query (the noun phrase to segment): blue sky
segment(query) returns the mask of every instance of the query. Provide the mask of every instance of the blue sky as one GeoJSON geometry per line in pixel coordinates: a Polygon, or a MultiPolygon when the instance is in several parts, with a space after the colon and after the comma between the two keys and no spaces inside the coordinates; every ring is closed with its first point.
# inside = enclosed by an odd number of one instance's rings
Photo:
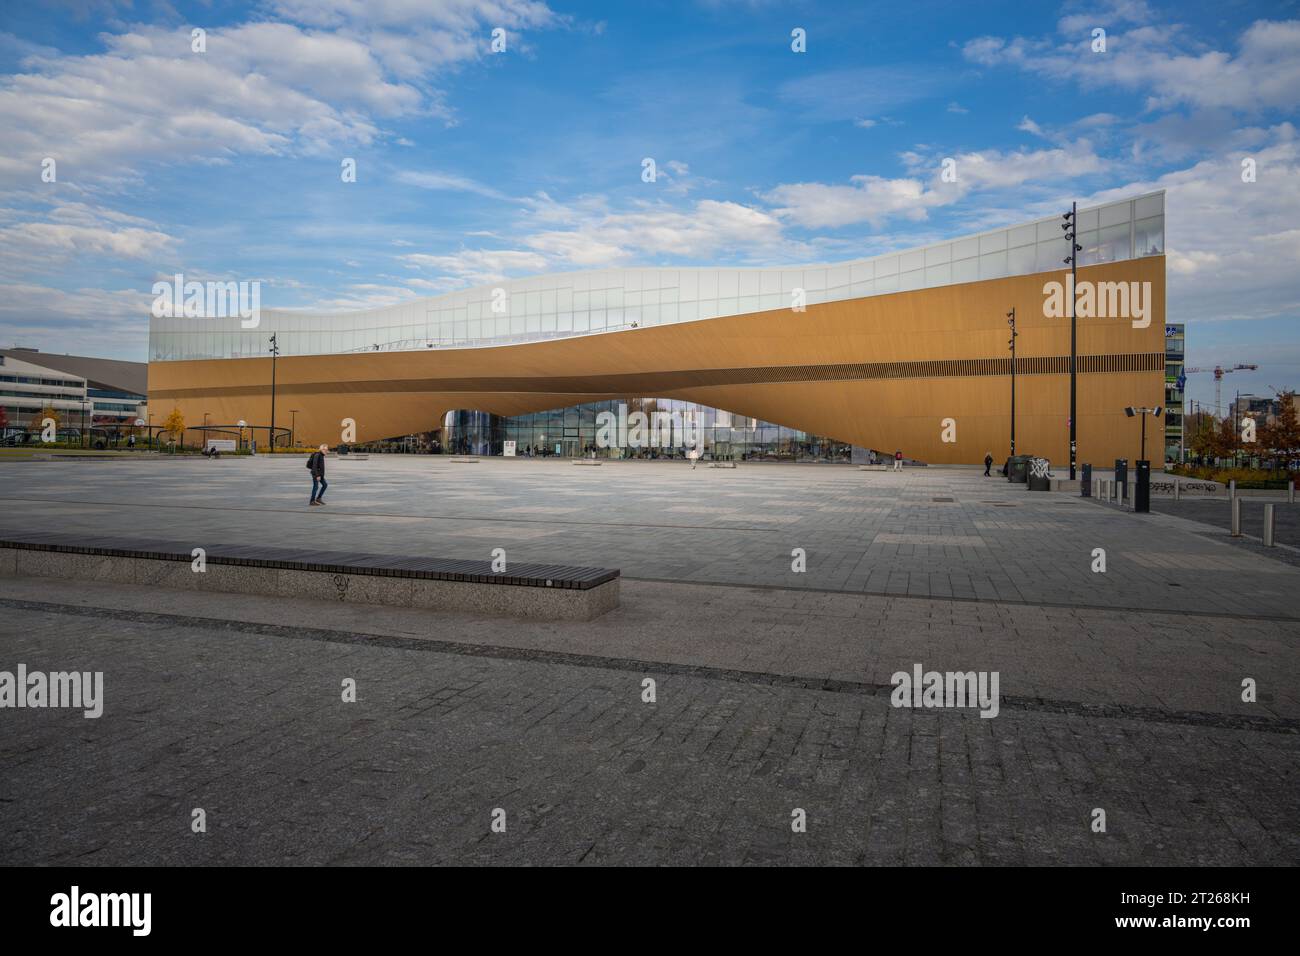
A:
{"type": "MultiPolygon", "coordinates": [[[[0,344],[144,360],[151,283],[180,270],[197,279],[261,279],[264,307],[358,308],[526,274],[618,265],[791,263],[855,258],[1056,212],[1065,204],[1167,188],[1169,320],[1188,322],[1191,364],[1258,362],[1262,370],[1226,379],[1230,391],[1300,386],[1300,145],[1295,128],[1300,77],[1300,15],[1294,3],[820,3],[702,2],[572,3],[525,0],[270,0],[256,4],[67,2],[33,5],[2,0],[0,47],[0,344]],[[938,182],[942,158],[957,159],[958,184],[938,182]],[[357,160],[357,183],[341,182],[340,161],[357,160]],[[641,182],[642,158],[656,159],[658,181],[641,182]],[[1256,159],[1257,182],[1240,181],[1244,157],[1256,159]],[[41,182],[43,158],[56,159],[57,182],[41,182]],[[206,30],[207,52],[191,51],[192,28],[206,30]],[[792,29],[806,30],[807,53],[791,51],[792,29]],[[506,30],[506,52],[490,51],[492,29],[506,30]],[[1106,29],[1106,53],[1089,48],[1096,28],[1106,29]]],[[[1191,376],[1191,397],[1212,399],[1210,376],[1191,376]]]]}

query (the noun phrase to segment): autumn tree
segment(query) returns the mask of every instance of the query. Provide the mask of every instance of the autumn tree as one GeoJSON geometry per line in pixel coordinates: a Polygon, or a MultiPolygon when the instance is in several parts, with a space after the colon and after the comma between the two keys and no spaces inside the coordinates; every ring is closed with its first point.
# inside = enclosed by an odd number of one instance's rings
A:
{"type": "Polygon", "coordinates": [[[1188,444],[1194,454],[1203,459],[1213,458],[1217,456],[1218,440],[1218,427],[1215,419],[1207,413],[1202,412],[1188,417],[1187,422],[1188,444]]]}
{"type": "Polygon", "coordinates": [[[1297,417],[1296,402],[1296,392],[1283,392],[1278,395],[1279,411],[1272,421],[1260,427],[1258,438],[1261,446],[1272,452],[1284,468],[1289,469],[1291,462],[1300,456],[1300,421],[1297,417]]]}
{"type": "Polygon", "coordinates": [[[183,443],[183,433],[185,429],[185,422],[184,417],[178,407],[174,407],[166,419],[163,424],[163,430],[172,436],[174,440],[179,441],[183,443]]]}

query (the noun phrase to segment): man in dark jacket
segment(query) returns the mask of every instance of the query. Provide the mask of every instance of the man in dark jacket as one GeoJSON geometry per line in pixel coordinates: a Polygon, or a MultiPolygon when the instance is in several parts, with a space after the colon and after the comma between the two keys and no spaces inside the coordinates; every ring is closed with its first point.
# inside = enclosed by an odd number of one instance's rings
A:
{"type": "Polygon", "coordinates": [[[328,450],[328,446],[323,444],[309,457],[307,465],[312,475],[312,492],[309,504],[313,506],[324,505],[323,496],[328,486],[325,477],[325,455],[328,450]]]}
{"type": "Polygon", "coordinates": [[[986,453],[986,456],[984,460],[985,467],[984,476],[989,477],[991,476],[991,466],[994,460],[991,453],[986,453]]]}

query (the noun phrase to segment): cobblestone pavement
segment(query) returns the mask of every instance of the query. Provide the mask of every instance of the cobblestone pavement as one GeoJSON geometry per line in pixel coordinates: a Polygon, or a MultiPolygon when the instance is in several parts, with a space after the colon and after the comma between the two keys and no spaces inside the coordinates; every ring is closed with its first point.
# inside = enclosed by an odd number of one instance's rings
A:
{"type": "Polygon", "coordinates": [[[377,456],[364,461],[329,461],[328,507],[309,508],[301,458],[0,463],[0,534],[30,528],[169,535],[196,545],[247,541],[485,560],[495,547],[504,547],[510,559],[616,567],[629,577],[890,595],[1300,619],[1300,569],[1205,533],[1206,527],[1163,514],[1134,515],[1068,494],[1035,493],[968,469],[913,469],[898,475],[842,466],[741,464],[737,469],[688,468],[684,463],[608,462],[599,467],[576,467],[567,461],[489,459],[463,465],[438,457],[377,456]],[[807,572],[792,571],[794,549],[806,551],[807,572]],[[1107,573],[1093,573],[1094,550],[1106,552],[1107,573]]]}
{"type": "Polygon", "coordinates": [[[413,611],[29,579],[0,579],[0,668],[103,670],[105,715],[92,721],[73,710],[0,710],[0,863],[363,863],[1294,864],[1300,861],[1295,624],[1206,617],[629,582],[623,608],[587,625],[534,624],[413,611]],[[887,671],[905,660],[940,669],[1002,664],[1002,709],[992,720],[971,710],[915,711],[890,706],[887,671]],[[1260,680],[1261,704],[1242,705],[1237,690],[1243,672],[1260,680]],[[207,812],[207,833],[189,830],[195,807],[207,812]],[[793,809],[807,811],[807,833],[791,831],[793,809]],[[340,699],[345,678],[357,681],[357,703],[340,699]],[[1106,833],[1091,832],[1094,808],[1106,811],[1106,833]],[[495,808],[505,810],[506,833],[489,829],[495,808]],[[656,702],[642,701],[644,678],[656,680],[656,702]]]}
{"type": "Polygon", "coordinates": [[[589,623],[538,623],[407,609],[31,578],[0,578],[0,669],[104,671],[105,716],[90,720],[71,710],[0,708],[0,863],[1027,863],[1294,864],[1300,861],[1300,607],[1300,568],[1177,515],[1139,516],[1064,494],[1038,494],[960,469],[881,473],[838,467],[765,465],[713,470],[666,463],[450,462],[433,458],[330,462],[329,506],[308,510],[300,459],[12,463],[0,465],[0,533],[33,529],[162,536],[199,545],[245,541],[466,558],[505,546],[511,559],[621,567],[623,606],[589,623]],[[926,670],[999,672],[1000,713],[988,720],[972,709],[915,710],[890,706],[891,675],[919,664],[926,670]],[[207,812],[207,833],[190,832],[193,809],[207,812]],[[490,831],[493,809],[505,810],[506,833],[490,831]],[[807,811],[807,833],[792,832],[794,809],[807,811]],[[807,573],[792,571],[793,549],[806,550],[807,573]],[[357,681],[357,702],[340,699],[344,679],[357,681]],[[1095,808],[1106,811],[1106,833],[1091,830],[1095,808]],[[1092,571],[1095,548],[1106,551],[1106,573],[1092,571]],[[1243,680],[1257,683],[1258,700],[1242,701],[1243,680]],[[644,679],[656,681],[654,703],[642,701],[644,679]]]}

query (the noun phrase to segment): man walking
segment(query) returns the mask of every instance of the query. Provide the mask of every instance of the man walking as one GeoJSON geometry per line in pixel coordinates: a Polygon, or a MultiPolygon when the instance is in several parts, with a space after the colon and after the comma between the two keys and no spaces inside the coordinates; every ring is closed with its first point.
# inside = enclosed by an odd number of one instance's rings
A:
{"type": "Polygon", "coordinates": [[[894,472],[901,472],[902,469],[903,457],[901,450],[896,450],[894,457],[894,472]]]}
{"type": "Polygon", "coordinates": [[[323,496],[328,486],[325,477],[325,455],[329,447],[323,443],[308,459],[307,466],[312,475],[312,492],[309,504],[313,506],[324,505],[323,496]]]}
{"type": "Polygon", "coordinates": [[[991,477],[991,466],[994,460],[990,452],[986,454],[984,461],[985,466],[984,477],[991,477]]]}

